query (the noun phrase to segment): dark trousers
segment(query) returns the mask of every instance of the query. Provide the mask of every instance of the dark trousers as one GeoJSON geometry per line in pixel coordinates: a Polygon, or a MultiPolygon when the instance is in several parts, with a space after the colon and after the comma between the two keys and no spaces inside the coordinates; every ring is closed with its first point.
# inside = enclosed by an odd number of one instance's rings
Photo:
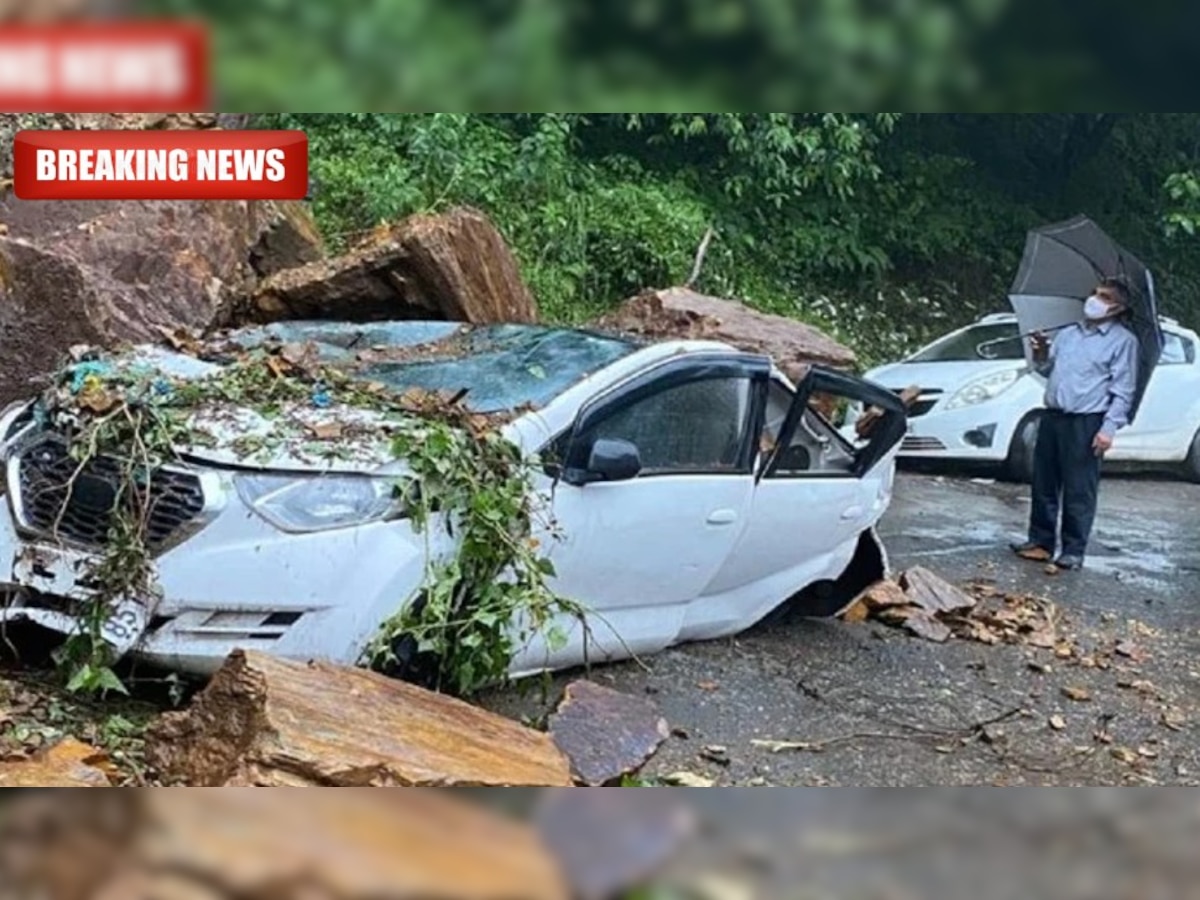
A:
{"type": "Polygon", "coordinates": [[[1049,411],[1040,418],[1035,451],[1029,540],[1053,552],[1057,542],[1060,506],[1062,515],[1061,542],[1063,555],[1083,558],[1094,520],[1098,496],[1101,462],[1091,445],[1103,422],[1103,414],[1074,415],[1049,411]]]}

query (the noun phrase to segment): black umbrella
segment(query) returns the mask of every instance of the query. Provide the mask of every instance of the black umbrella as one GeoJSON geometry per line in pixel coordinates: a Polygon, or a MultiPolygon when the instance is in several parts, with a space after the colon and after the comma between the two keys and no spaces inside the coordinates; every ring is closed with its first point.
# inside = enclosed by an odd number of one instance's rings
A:
{"type": "Polygon", "coordinates": [[[1010,290],[1009,299],[1017,316],[1020,332],[1051,331],[1082,320],[1082,303],[1093,292],[1102,277],[1124,276],[1131,290],[1130,309],[1126,323],[1136,335],[1139,345],[1137,386],[1130,412],[1130,421],[1138,410],[1147,385],[1162,353],[1163,343],[1152,274],[1141,261],[1116,243],[1090,219],[1081,215],[1066,221],[1045,226],[1028,232],[1023,258],[1010,290]]]}

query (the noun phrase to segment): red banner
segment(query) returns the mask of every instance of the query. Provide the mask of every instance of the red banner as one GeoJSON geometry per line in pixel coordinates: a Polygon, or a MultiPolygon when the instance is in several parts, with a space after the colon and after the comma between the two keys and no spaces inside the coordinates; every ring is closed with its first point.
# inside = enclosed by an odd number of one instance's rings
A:
{"type": "Polygon", "coordinates": [[[209,110],[209,41],[207,29],[199,23],[177,22],[128,21],[111,23],[92,22],[67,25],[30,25],[0,26],[0,109],[10,112],[196,112],[209,110]]]}
{"type": "Polygon", "coordinates": [[[23,200],[105,199],[272,200],[304,199],[308,192],[308,137],[301,131],[22,131],[14,138],[14,193],[23,200]]]}

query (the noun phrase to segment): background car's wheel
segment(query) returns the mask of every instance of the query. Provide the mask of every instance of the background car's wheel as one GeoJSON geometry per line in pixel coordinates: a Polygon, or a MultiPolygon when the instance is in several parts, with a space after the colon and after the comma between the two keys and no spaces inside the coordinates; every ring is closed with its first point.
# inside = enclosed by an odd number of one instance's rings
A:
{"type": "Polygon", "coordinates": [[[1004,466],[1004,476],[1010,480],[1027,483],[1032,482],[1039,418],[1039,413],[1029,413],[1020,422],[1013,436],[1004,466]]]}
{"type": "Polygon", "coordinates": [[[1192,482],[1200,483],[1200,431],[1199,429],[1193,437],[1184,465],[1184,471],[1187,478],[1192,482]]]}

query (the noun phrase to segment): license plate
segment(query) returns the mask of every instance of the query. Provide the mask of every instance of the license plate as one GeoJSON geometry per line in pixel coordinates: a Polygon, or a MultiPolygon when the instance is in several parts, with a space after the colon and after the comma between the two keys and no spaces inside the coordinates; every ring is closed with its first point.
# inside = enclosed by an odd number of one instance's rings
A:
{"type": "Polygon", "coordinates": [[[101,627],[101,637],[115,648],[118,656],[124,655],[137,643],[146,627],[146,610],[144,605],[135,601],[122,601],[114,606],[101,627]]]}

